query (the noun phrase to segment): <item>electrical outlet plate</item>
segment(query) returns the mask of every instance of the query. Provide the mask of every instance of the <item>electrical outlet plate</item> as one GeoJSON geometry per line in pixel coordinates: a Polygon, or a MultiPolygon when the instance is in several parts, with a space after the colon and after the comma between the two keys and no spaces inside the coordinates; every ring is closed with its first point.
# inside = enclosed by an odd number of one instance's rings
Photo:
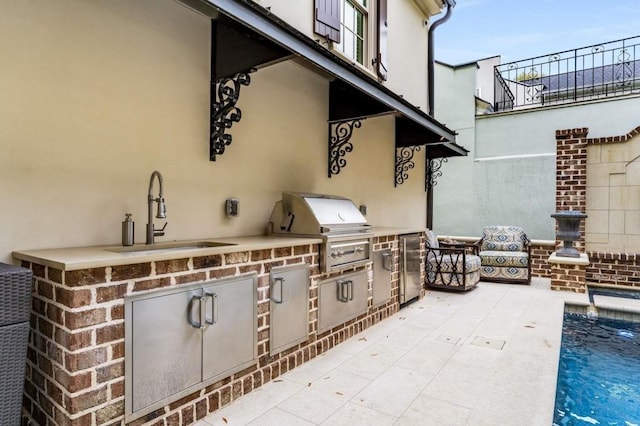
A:
{"type": "Polygon", "coordinates": [[[231,198],[226,200],[225,205],[225,209],[227,217],[235,217],[239,215],[239,200],[234,198],[231,198]]]}

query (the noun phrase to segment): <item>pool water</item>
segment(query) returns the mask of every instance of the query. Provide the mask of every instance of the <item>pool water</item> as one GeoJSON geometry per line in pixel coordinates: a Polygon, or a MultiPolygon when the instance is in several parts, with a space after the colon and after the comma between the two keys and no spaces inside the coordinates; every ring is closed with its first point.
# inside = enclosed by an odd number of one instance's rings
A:
{"type": "Polygon", "coordinates": [[[583,315],[566,313],[564,319],[553,426],[578,425],[605,425],[640,426],[640,323],[601,318],[592,320],[583,315]]]}

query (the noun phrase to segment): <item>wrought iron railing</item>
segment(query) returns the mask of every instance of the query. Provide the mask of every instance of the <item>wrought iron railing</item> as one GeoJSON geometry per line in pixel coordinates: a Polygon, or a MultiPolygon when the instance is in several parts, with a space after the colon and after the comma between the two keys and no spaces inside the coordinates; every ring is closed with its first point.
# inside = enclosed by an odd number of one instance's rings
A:
{"type": "Polygon", "coordinates": [[[561,104],[631,94],[640,92],[640,35],[629,38],[565,51],[499,65],[494,68],[494,111],[498,112],[547,105],[561,104]]]}

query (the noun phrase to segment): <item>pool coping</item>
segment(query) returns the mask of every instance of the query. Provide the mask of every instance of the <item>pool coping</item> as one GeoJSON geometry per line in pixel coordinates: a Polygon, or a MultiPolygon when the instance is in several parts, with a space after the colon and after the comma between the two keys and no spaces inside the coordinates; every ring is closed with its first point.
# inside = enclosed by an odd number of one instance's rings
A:
{"type": "Polygon", "coordinates": [[[613,319],[640,323],[640,300],[635,300],[636,303],[628,303],[629,299],[596,295],[594,298],[594,304],[584,303],[573,301],[565,301],[565,313],[583,314],[592,319],[603,318],[613,319]]]}

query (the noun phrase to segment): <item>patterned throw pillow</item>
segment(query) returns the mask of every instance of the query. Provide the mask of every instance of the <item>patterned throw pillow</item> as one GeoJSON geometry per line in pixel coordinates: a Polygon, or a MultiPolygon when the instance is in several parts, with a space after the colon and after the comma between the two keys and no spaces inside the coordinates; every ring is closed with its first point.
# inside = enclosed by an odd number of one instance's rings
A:
{"type": "Polygon", "coordinates": [[[433,231],[429,230],[427,230],[426,235],[426,243],[427,247],[432,248],[439,248],[439,243],[438,239],[436,235],[433,231]]]}
{"type": "Polygon", "coordinates": [[[523,251],[526,238],[524,231],[521,227],[513,226],[486,226],[483,230],[483,241],[481,250],[498,251],[523,251]]]}

